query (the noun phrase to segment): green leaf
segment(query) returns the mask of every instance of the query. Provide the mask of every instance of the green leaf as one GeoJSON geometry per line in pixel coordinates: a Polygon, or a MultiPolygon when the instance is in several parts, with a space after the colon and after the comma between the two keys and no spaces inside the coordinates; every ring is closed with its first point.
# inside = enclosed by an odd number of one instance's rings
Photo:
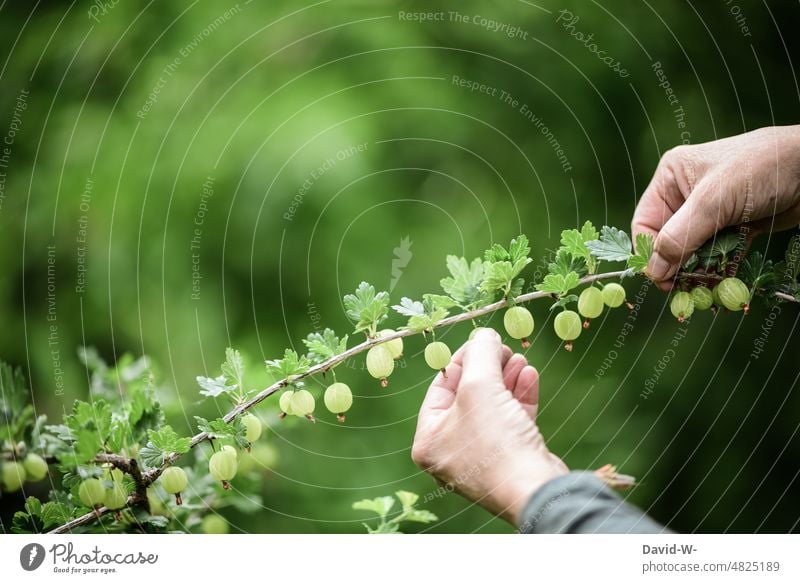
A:
{"type": "Polygon", "coordinates": [[[369,331],[370,335],[374,334],[378,324],[387,317],[390,300],[387,292],[383,291],[376,293],[375,287],[365,282],[361,282],[354,294],[347,294],[343,299],[347,315],[355,324],[355,331],[369,331]]]}
{"type": "Polygon", "coordinates": [[[743,242],[743,238],[735,231],[728,230],[717,233],[712,244],[712,254],[717,256],[722,255],[727,255],[737,249],[743,242]]]}
{"type": "Polygon", "coordinates": [[[527,237],[524,235],[520,235],[512,240],[507,251],[502,245],[495,244],[485,252],[485,261],[492,263],[494,262],[507,261],[511,263],[515,263],[520,260],[528,258],[530,251],[527,237]]]}
{"type": "Polygon", "coordinates": [[[229,347],[226,350],[226,360],[221,367],[221,371],[226,381],[226,385],[230,385],[243,392],[244,390],[244,376],[245,368],[243,359],[239,351],[229,347]]]}
{"type": "Polygon", "coordinates": [[[157,431],[152,430],[148,431],[149,441],[155,446],[168,453],[176,453],[181,454],[185,453],[189,450],[191,442],[191,438],[186,437],[180,438],[170,425],[166,425],[157,431]]]}
{"type": "Polygon", "coordinates": [[[43,524],[43,528],[47,530],[58,525],[61,525],[67,522],[71,519],[71,514],[68,508],[63,504],[51,501],[42,506],[39,514],[43,524]]]}
{"type": "MultiPolygon", "coordinates": [[[[574,272],[581,276],[586,274],[586,260],[580,256],[576,257],[570,252],[566,248],[562,247],[557,252],[554,261],[548,264],[548,269],[551,274],[561,275],[566,277],[569,273],[574,272]]],[[[588,257],[589,255],[588,249],[583,247],[588,257]]]]}
{"type": "Polygon", "coordinates": [[[94,431],[100,441],[104,443],[107,439],[111,430],[112,412],[111,407],[104,399],[97,399],[93,403],[89,403],[82,401],[76,401],[73,406],[73,412],[65,417],[65,423],[72,431],[77,433],[81,429],[88,429],[94,431]]]}
{"type": "Polygon", "coordinates": [[[580,284],[580,278],[577,273],[571,272],[566,275],[556,274],[548,274],[544,279],[542,283],[536,286],[537,290],[561,296],[566,294],[580,284]]]}
{"type": "Polygon", "coordinates": [[[185,453],[190,449],[191,443],[191,438],[186,437],[182,438],[178,436],[174,430],[169,425],[165,425],[158,430],[148,430],[148,444],[140,450],[140,457],[145,464],[149,467],[159,466],[163,463],[164,457],[174,453],[181,454],[185,453]]]}
{"type": "Polygon", "coordinates": [[[614,261],[627,261],[632,254],[631,249],[631,240],[627,233],[614,227],[603,226],[599,240],[586,241],[585,245],[593,256],[601,260],[614,261]]]}
{"type": "Polygon", "coordinates": [[[584,243],[588,241],[595,240],[599,238],[599,234],[597,230],[592,223],[592,222],[587,220],[584,224],[581,229],[581,233],[584,243]]]}
{"type": "Polygon", "coordinates": [[[648,233],[639,233],[636,237],[635,248],[636,246],[636,255],[632,255],[628,260],[628,267],[637,273],[643,271],[647,266],[653,251],[653,247],[654,243],[652,235],[648,233]]]}
{"type": "Polygon", "coordinates": [[[311,361],[318,364],[325,361],[346,351],[348,336],[346,335],[339,340],[334,331],[326,327],[322,333],[314,332],[309,334],[303,341],[309,351],[308,356],[311,361]]]}
{"type": "Polygon", "coordinates": [[[430,511],[417,509],[413,509],[404,515],[403,519],[407,521],[422,523],[429,523],[437,521],[438,517],[430,511]]]}
{"type": "Polygon", "coordinates": [[[311,362],[308,357],[299,355],[293,350],[286,348],[283,359],[270,360],[266,361],[267,371],[279,379],[287,379],[291,376],[306,373],[310,367],[311,362]]]}
{"type": "Polygon", "coordinates": [[[422,302],[413,300],[407,297],[402,297],[399,305],[392,306],[393,309],[400,314],[406,316],[411,317],[424,314],[425,310],[422,302]]]}
{"type": "Polygon", "coordinates": [[[213,378],[201,376],[197,376],[196,380],[199,386],[201,387],[200,394],[206,397],[214,398],[220,395],[237,391],[236,390],[236,386],[227,384],[225,375],[220,375],[219,377],[213,378]]]}
{"type": "Polygon", "coordinates": [[[353,503],[352,508],[355,510],[364,510],[373,512],[382,518],[385,518],[393,506],[395,501],[393,497],[389,496],[385,496],[372,499],[366,499],[353,503]]]}
{"type": "Polygon", "coordinates": [[[446,261],[448,270],[452,276],[440,279],[440,284],[443,290],[459,305],[466,306],[481,301],[483,294],[480,287],[484,277],[487,264],[479,258],[474,259],[469,265],[465,258],[452,255],[448,255],[446,261]]]}
{"type": "Polygon", "coordinates": [[[399,499],[404,509],[406,509],[414,506],[420,497],[415,493],[407,491],[401,490],[396,492],[395,491],[395,496],[399,499]]]}
{"type": "MultiPolygon", "coordinates": [[[[0,362],[0,423],[7,414],[9,418],[20,411],[30,400],[30,391],[20,367],[15,368],[4,362],[0,362]]],[[[9,438],[4,433],[3,438],[9,438]]],[[[10,424],[10,418],[6,421],[10,424]]]]}
{"type": "Polygon", "coordinates": [[[410,316],[408,322],[404,328],[416,331],[421,331],[430,330],[449,314],[448,310],[441,306],[447,303],[448,297],[432,294],[424,294],[422,302],[412,300],[405,297],[401,299],[401,304],[392,308],[402,315],[410,316]]]}

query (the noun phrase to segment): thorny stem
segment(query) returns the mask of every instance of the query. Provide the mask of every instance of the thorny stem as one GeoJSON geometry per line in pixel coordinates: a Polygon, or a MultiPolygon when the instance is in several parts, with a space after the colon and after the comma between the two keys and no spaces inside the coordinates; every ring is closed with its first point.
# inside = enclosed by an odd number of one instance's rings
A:
{"type": "MultiPolygon", "coordinates": [[[[278,381],[267,387],[251,398],[238,404],[222,418],[228,424],[237,417],[287,386],[305,378],[325,373],[337,365],[377,345],[401,338],[417,335],[422,331],[405,329],[379,338],[369,337],[363,342],[323,362],[309,368],[306,372],[278,381]]],[[[137,484],[137,491],[128,498],[128,506],[147,503],[146,488],[156,480],[164,470],[180,458],[182,454],[172,453],[165,457],[162,465],[139,474],[139,479],[132,475],[137,484]]],[[[510,302],[504,298],[498,301],[483,307],[444,318],[437,323],[433,328],[442,328],[483,316],[508,307],[510,302]]],[[[105,506],[72,520],[48,532],[55,534],[66,533],[77,527],[90,523],[110,511],[105,506]]],[[[586,285],[602,280],[622,278],[628,271],[615,271],[585,276],[581,279],[579,285],[586,285]]],[[[538,299],[555,298],[551,292],[535,291],[518,296],[512,304],[519,304],[538,299]]],[[[209,438],[207,432],[200,432],[191,438],[190,449],[209,438]]],[[[710,274],[681,274],[682,277],[712,280],[721,278],[710,274]]],[[[786,301],[799,302],[793,296],[776,291],[775,296],[786,301]]],[[[122,459],[130,463],[135,464],[135,460],[122,459]]],[[[602,473],[607,467],[597,470],[602,473]]],[[[613,485],[613,479],[608,479],[609,483],[613,485]]]]}

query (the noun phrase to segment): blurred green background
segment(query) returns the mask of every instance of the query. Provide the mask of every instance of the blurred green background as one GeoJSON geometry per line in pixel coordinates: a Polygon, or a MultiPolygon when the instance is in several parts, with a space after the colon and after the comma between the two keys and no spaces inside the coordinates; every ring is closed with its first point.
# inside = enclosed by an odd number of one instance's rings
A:
{"type": "MultiPolygon", "coordinates": [[[[790,3],[475,2],[379,2],[355,1],[219,3],[206,0],[183,4],[151,3],[4,3],[0,9],[0,135],[11,138],[0,200],[0,356],[26,368],[38,408],[56,420],[75,398],[88,396],[87,375],[76,356],[78,346],[94,345],[106,359],[145,352],[158,362],[174,427],[193,434],[192,415],[215,415],[214,404],[199,404],[195,375],[216,375],[228,344],[246,353],[253,387],[269,382],[262,364],[319,327],[349,331],[340,298],[364,279],[392,291],[393,300],[437,290],[448,252],[471,257],[524,231],[531,239],[535,258],[557,245],[560,231],[587,220],[625,227],[661,153],[684,140],[696,143],[768,125],[797,123],[800,94],[793,64],[800,56],[797,6],[790,3]],[[590,39],[628,73],[624,77],[600,60],[584,38],[590,39]],[[413,22],[400,13],[443,12],[443,21],[413,22]],[[670,102],[653,63],[659,63],[678,102],[670,102]],[[484,93],[460,86],[454,77],[487,85],[484,93]],[[494,30],[488,20],[520,28],[494,30]],[[64,369],[63,392],[53,370],[64,369]],[[48,257],[54,285],[48,290],[48,257]]],[[[787,307],[776,319],[759,359],[750,356],[769,311],[760,305],[748,317],[697,315],[684,335],[665,309],[665,296],[637,280],[626,283],[630,297],[647,294],[634,322],[620,309],[593,325],[571,354],[559,349],[542,304],[535,307],[539,333],[527,355],[542,373],[541,428],[551,448],[573,468],[594,468],[611,461],[642,480],[629,499],[681,532],[797,532],[800,515],[798,311],[787,307]],[[626,323],[632,323],[624,347],[608,353],[626,323]],[[657,379],[648,398],[642,396],[647,380],[657,379]]],[[[431,375],[420,355],[422,339],[406,341],[406,358],[385,392],[361,370],[363,359],[339,374],[358,396],[345,426],[323,412],[319,423],[277,422],[274,402],[259,409],[281,458],[263,491],[265,509],[256,514],[227,514],[239,529],[254,532],[362,532],[361,514],[350,509],[352,501],[408,488],[425,497],[436,485],[414,467],[408,456],[419,404],[431,375]]],[[[451,494],[423,505],[441,517],[433,532],[511,532],[511,527],[451,494]]],[[[757,243],[771,255],[782,255],[785,233],[757,243]]],[[[467,325],[448,331],[443,338],[455,348],[470,331],[467,325]]],[[[6,495],[1,502],[4,520],[22,500],[6,495]]]]}

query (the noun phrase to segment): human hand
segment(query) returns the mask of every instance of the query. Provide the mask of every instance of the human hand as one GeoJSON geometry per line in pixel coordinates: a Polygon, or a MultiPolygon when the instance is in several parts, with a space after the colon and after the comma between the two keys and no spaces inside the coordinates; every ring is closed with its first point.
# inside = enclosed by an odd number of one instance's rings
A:
{"type": "Polygon", "coordinates": [[[516,525],[527,500],[543,483],[569,472],[565,464],[548,450],[536,424],[539,384],[538,373],[521,354],[513,354],[493,329],[482,329],[456,353],[446,369],[447,377],[439,373],[431,384],[421,408],[412,450],[412,458],[417,465],[434,476],[440,484],[448,485],[466,497],[481,504],[489,511],[516,525]]]}
{"type": "Polygon", "coordinates": [[[663,289],[670,289],[669,281],[686,259],[721,228],[746,223],[748,240],[762,230],[778,230],[790,228],[800,223],[800,126],[763,128],[737,136],[696,145],[680,146],[668,151],[662,158],[636,209],[632,223],[632,234],[649,233],[654,236],[654,251],[646,272],[663,289]]]}

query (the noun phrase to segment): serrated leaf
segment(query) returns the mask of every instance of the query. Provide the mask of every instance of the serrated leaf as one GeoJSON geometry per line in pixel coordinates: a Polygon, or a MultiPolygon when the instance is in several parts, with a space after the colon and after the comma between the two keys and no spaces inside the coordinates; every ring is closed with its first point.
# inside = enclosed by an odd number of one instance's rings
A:
{"type": "Polygon", "coordinates": [[[437,521],[438,517],[430,511],[417,509],[413,509],[404,515],[404,520],[421,523],[429,523],[437,521]]]}
{"type": "Polygon", "coordinates": [[[196,380],[201,389],[200,394],[206,397],[214,398],[220,395],[236,391],[236,386],[226,384],[226,378],[223,374],[215,378],[201,376],[197,376],[196,380]]]}
{"type": "Polygon", "coordinates": [[[148,435],[150,443],[164,451],[170,453],[176,453],[181,454],[185,453],[189,450],[191,442],[191,438],[187,437],[179,437],[175,431],[168,424],[156,431],[152,430],[148,431],[148,435]]]}
{"type": "MultiPolygon", "coordinates": [[[[576,257],[570,252],[566,248],[562,247],[557,252],[553,262],[548,264],[548,273],[565,276],[570,273],[574,272],[581,276],[586,274],[586,261],[582,256],[576,257]]],[[[590,256],[587,248],[583,247],[586,256],[590,256]]]]}
{"type": "Polygon", "coordinates": [[[581,229],[581,234],[583,238],[584,242],[599,239],[599,234],[597,230],[592,223],[592,222],[587,220],[584,224],[581,229]]]}
{"type": "Polygon", "coordinates": [[[411,317],[424,314],[425,310],[422,302],[413,300],[407,297],[402,297],[399,305],[391,306],[395,311],[405,316],[411,317]]]}
{"type": "Polygon", "coordinates": [[[352,508],[355,510],[364,510],[372,512],[383,518],[387,515],[393,506],[395,501],[393,497],[389,496],[385,496],[372,499],[366,499],[353,503],[352,508]]]}
{"type": "Polygon", "coordinates": [[[469,264],[465,258],[452,255],[448,255],[446,260],[448,269],[451,275],[440,280],[440,284],[445,293],[462,306],[467,306],[481,300],[482,291],[480,287],[485,275],[486,265],[482,259],[476,258],[469,264]]]}
{"type": "Polygon", "coordinates": [[[648,263],[648,259],[642,256],[638,255],[633,255],[627,259],[627,267],[638,273],[642,271],[647,267],[648,263]]]}
{"type": "Polygon", "coordinates": [[[425,294],[422,302],[417,301],[413,301],[408,298],[403,298],[403,305],[393,307],[400,313],[410,316],[408,322],[404,328],[418,332],[428,330],[434,327],[449,314],[448,310],[440,305],[445,300],[449,299],[444,296],[440,296],[433,294],[425,294]]]}
{"type": "Polygon", "coordinates": [[[425,303],[430,302],[434,308],[441,308],[447,310],[454,307],[457,307],[458,305],[454,299],[448,296],[441,295],[437,294],[423,294],[423,302],[425,303]]]}
{"type": "Polygon", "coordinates": [[[105,442],[111,429],[112,413],[110,405],[104,399],[98,399],[91,403],[80,401],[76,401],[73,406],[73,412],[65,417],[65,423],[73,432],[77,433],[81,429],[86,429],[94,431],[101,442],[105,442]]]}
{"type": "Polygon", "coordinates": [[[401,490],[396,492],[395,491],[395,496],[399,499],[404,509],[412,507],[418,501],[419,497],[416,493],[401,490]]]}
{"type": "Polygon", "coordinates": [[[297,354],[294,350],[286,349],[282,359],[270,360],[266,361],[267,371],[280,379],[286,379],[294,375],[302,374],[308,371],[311,365],[311,361],[305,355],[301,356],[297,354]]]}
{"type": "Polygon", "coordinates": [[[226,360],[221,367],[221,372],[225,379],[227,385],[230,385],[241,391],[244,391],[244,380],[245,368],[244,361],[239,351],[229,347],[226,350],[226,360]]]}
{"type": "Polygon", "coordinates": [[[191,438],[187,437],[179,437],[175,431],[168,424],[157,430],[148,430],[148,441],[145,447],[140,450],[140,459],[149,467],[153,467],[161,465],[165,456],[174,453],[181,454],[185,453],[190,449],[191,443],[191,438]]]}
{"type": "Polygon", "coordinates": [[[716,256],[723,255],[727,255],[736,250],[743,243],[743,239],[736,231],[721,231],[715,235],[712,245],[712,254],[716,256]]]}
{"type": "Polygon", "coordinates": [[[310,360],[318,364],[327,360],[346,351],[348,336],[346,335],[339,340],[334,331],[326,327],[322,333],[314,332],[309,334],[303,341],[309,351],[308,356],[310,360]]]}
{"type": "Polygon", "coordinates": [[[599,239],[584,242],[586,246],[594,257],[601,260],[612,261],[627,261],[632,254],[631,243],[630,237],[625,232],[613,227],[603,226],[599,239]]]}
{"type": "Polygon", "coordinates": [[[382,291],[376,293],[374,286],[362,281],[353,294],[346,295],[343,299],[347,315],[355,324],[356,332],[368,330],[374,332],[378,324],[386,318],[390,301],[388,292],[382,291]]]}
{"type": "Polygon", "coordinates": [[[568,293],[572,289],[576,288],[580,283],[580,278],[577,273],[572,272],[566,275],[556,274],[548,274],[541,283],[536,286],[537,290],[561,296],[568,293]]]}

